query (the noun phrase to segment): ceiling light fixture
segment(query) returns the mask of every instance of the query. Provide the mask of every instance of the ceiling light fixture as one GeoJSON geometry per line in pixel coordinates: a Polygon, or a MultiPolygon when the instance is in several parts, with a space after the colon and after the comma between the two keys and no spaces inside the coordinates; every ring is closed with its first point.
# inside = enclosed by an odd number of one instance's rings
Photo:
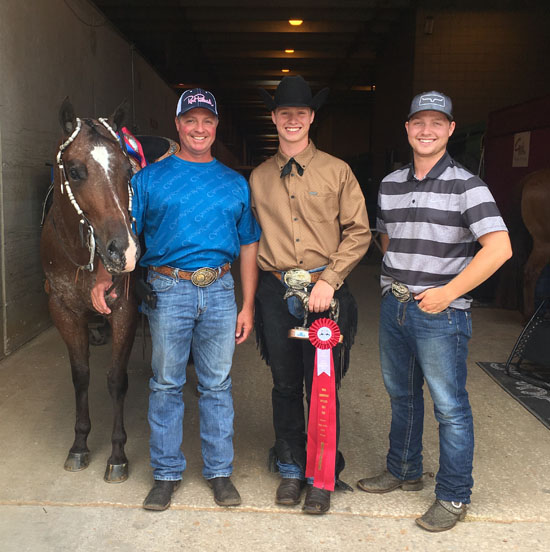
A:
{"type": "Polygon", "coordinates": [[[284,52],[288,54],[291,54],[295,52],[295,50],[293,49],[285,49],[284,52]]]}
{"type": "Polygon", "coordinates": [[[296,19],[290,19],[289,21],[290,25],[294,26],[298,26],[302,25],[303,21],[304,20],[296,19]]]}
{"type": "Polygon", "coordinates": [[[287,73],[291,70],[287,69],[282,69],[281,71],[284,73],[287,73]]]}

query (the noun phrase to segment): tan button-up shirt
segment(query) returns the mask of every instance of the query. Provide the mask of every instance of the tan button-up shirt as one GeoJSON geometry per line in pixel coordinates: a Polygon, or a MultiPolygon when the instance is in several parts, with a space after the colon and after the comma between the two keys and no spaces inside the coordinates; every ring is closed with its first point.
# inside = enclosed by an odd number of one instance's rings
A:
{"type": "Polygon", "coordinates": [[[327,266],[320,277],[337,289],[367,251],[371,237],[364,198],[358,183],[349,166],[341,160],[321,151],[310,141],[306,149],[294,157],[304,170],[300,177],[295,166],[289,175],[281,179],[280,172],[290,158],[279,150],[277,154],[253,170],[250,179],[252,210],[262,229],[258,253],[258,264],[260,269],[266,271],[284,271],[294,268],[312,269],[327,266]]]}

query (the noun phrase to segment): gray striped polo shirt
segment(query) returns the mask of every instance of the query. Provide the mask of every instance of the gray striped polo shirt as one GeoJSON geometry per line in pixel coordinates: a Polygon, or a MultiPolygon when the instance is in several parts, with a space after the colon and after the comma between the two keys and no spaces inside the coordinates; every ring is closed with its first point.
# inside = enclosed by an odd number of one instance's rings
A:
{"type": "MultiPolygon", "coordinates": [[[[393,280],[406,284],[413,293],[419,293],[428,288],[443,286],[461,272],[471,261],[476,251],[476,240],[489,232],[507,230],[492,195],[484,182],[452,159],[447,151],[422,181],[415,179],[412,163],[390,174],[381,182],[378,199],[377,230],[388,235],[390,239],[389,247],[382,260],[381,283],[383,295],[389,288],[393,280]]],[[[461,309],[469,308],[472,298],[467,295],[455,300],[450,306],[461,309]]]]}

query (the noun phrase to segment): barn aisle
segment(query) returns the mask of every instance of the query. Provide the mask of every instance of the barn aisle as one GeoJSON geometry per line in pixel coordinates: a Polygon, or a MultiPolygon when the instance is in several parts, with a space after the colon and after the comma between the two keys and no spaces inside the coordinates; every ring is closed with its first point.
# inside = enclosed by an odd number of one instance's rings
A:
{"type": "MultiPolygon", "coordinates": [[[[78,473],[65,472],[62,466],[73,438],[74,400],[66,349],[54,328],[48,330],[0,363],[0,443],[0,539],[2,551],[94,551],[104,548],[126,551],[147,550],[335,550],[455,550],[476,547],[480,550],[545,550],[550,539],[550,434],[545,427],[510,397],[476,365],[476,361],[505,361],[521,329],[520,315],[516,312],[486,308],[473,309],[474,334],[470,350],[468,386],[474,412],[476,443],[473,502],[466,521],[441,538],[418,529],[413,521],[432,502],[434,481],[428,477],[424,490],[414,493],[398,491],[385,495],[368,495],[360,491],[334,494],[330,515],[317,518],[302,515],[299,507],[286,509],[273,504],[278,477],[266,470],[267,452],[272,443],[269,371],[258,356],[253,339],[237,348],[233,370],[233,386],[236,414],[234,479],[243,499],[242,507],[224,510],[215,505],[208,487],[202,479],[195,377],[191,368],[184,394],[186,405],[184,448],[189,465],[169,511],[158,513],[141,510],[141,503],[152,482],[148,458],[147,392],[149,369],[150,342],[143,357],[141,335],[135,343],[129,367],[130,387],[126,403],[127,454],[130,461],[130,479],[123,484],[109,485],[102,481],[110,446],[111,407],[105,384],[110,345],[94,347],[91,354],[92,373],[90,391],[92,430],[89,440],[92,460],[88,469],[78,473]]],[[[389,423],[389,401],[383,386],[378,364],[377,327],[379,300],[377,277],[378,263],[374,260],[360,265],[349,280],[360,306],[360,326],[352,356],[352,367],[342,386],[342,447],[348,464],[341,478],[354,487],[357,480],[383,469],[389,423]]],[[[424,445],[425,471],[437,472],[437,434],[431,406],[427,401],[424,445]]]]}

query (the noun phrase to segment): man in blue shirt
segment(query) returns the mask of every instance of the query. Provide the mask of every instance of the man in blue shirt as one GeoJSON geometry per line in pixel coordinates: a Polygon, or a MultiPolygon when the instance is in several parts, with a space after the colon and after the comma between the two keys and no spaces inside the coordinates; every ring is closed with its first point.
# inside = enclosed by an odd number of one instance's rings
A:
{"type": "MultiPolygon", "coordinates": [[[[216,503],[223,506],[239,505],[242,499],[231,481],[233,454],[233,409],[230,372],[235,344],[244,342],[252,330],[254,297],[258,275],[256,256],[260,230],[250,210],[250,195],[247,180],[212,157],[211,148],[216,136],[218,117],[216,100],[210,92],[198,88],[185,91],[178,102],[175,121],[181,148],[178,153],[146,168],[135,175],[132,181],[134,192],[132,213],[136,220],[136,232],[143,235],[146,249],[139,263],[148,269],[147,279],[157,296],[157,308],[143,307],[148,316],[152,339],[152,364],[153,376],[150,380],[149,421],[151,430],[150,451],[155,483],[142,505],[147,510],[164,510],[169,507],[172,494],[178,486],[187,461],[181,450],[184,409],[182,390],[186,380],[186,365],[191,350],[198,379],[200,423],[204,476],[213,490],[216,503]],[[228,268],[240,254],[243,298],[242,310],[237,314],[233,278],[228,268]]],[[[111,277],[102,269],[91,295],[95,309],[107,315],[110,311],[105,300],[105,292],[111,284],[111,277]]]]}

